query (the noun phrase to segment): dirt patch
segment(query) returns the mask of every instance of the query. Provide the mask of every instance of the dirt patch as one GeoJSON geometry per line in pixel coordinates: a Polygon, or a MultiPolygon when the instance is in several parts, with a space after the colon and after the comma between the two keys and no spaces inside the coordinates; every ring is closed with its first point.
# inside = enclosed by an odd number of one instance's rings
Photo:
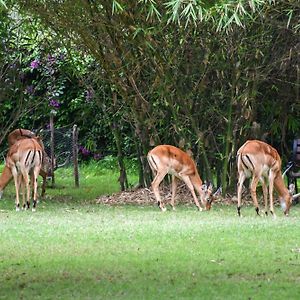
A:
{"type": "MultiPolygon", "coordinates": [[[[110,195],[105,195],[100,197],[96,199],[96,203],[101,204],[115,205],[126,204],[152,205],[156,204],[155,197],[151,189],[145,188],[141,188],[134,190],[121,192],[110,195]]],[[[177,194],[175,200],[175,204],[179,204],[194,205],[193,199],[191,194],[185,185],[182,185],[177,187],[177,194]]],[[[225,205],[237,205],[237,200],[236,196],[231,195],[227,194],[225,198],[220,195],[214,196],[214,203],[225,205]]],[[[160,192],[162,199],[165,203],[169,203],[171,199],[171,191],[169,186],[160,187],[160,192]]],[[[247,196],[245,198],[243,194],[243,204],[251,203],[251,199],[247,196]]]]}

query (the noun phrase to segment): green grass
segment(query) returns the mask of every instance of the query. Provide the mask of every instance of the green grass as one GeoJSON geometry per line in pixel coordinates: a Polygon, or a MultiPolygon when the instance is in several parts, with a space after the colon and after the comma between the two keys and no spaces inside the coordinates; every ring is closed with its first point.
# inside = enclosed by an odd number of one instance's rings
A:
{"type": "Polygon", "coordinates": [[[109,173],[100,178],[94,174],[89,177],[83,172],[82,187],[78,189],[67,187],[68,176],[61,178],[57,175],[58,189],[49,189],[49,197],[39,203],[36,214],[30,211],[14,212],[14,193],[6,190],[4,200],[0,201],[0,299],[268,299],[298,299],[300,292],[300,205],[293,206],[288,218],[284,217],[280,209],[276,206],[277,219],[256,216],[253,207],[242,208],[243,218],[237,218],[235,206],[214,206],[211,212],[197,212],[194,206],[187,207],[179,204],[175,212],[169,210],[165,213],[161,213],[156,206],[108,206],[97,204],[91,200],[96,193],[93,189],[101,190],[106,193],[119,187],[110,185],[117,179],[109,173]]]}

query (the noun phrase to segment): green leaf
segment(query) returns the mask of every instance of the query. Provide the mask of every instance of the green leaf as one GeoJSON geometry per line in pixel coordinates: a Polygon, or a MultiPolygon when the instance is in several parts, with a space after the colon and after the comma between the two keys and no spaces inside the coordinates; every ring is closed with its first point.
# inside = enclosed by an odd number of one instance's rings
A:
{"type": "Polygon", "coordinates": [[[116,13],[121,12],[125,9],[124,8],[118,1],[114,0],[113,0],[112,5],[112,14],[114,15],[116,13]]]}

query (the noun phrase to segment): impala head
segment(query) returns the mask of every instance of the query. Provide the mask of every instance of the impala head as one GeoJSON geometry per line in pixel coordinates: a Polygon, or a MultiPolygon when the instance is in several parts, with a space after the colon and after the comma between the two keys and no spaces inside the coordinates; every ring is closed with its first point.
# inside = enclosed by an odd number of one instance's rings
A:
{"type": "Polygon", "coordinates": [[[294,184],[290,184],[288,189],[289,193],[282,197],[280,197],[280,203],[285,215],[288,216],[289,210],[292,204],[293,200],[299,197],[300,195],[300,193],[296,194],[294,194],[295,190],[295,188],[294,184]]]}
{"type": "MultiPolygon", "coordinates": [[[[42,169],[47,175],[48,176],[52,176],[53,174],[52,175],[51,164],[51,159],[47,154],[45,151],[43,155],[42,169]]],[[[57,168],[56,158],[54,156],[54,170],[58,169],[57,168]]]]}
{"type": "Polygon", "coordinates": [[[51,160],[48,155],[46,155],[44,154],[42,165],[42,166],[43,171],[48,175],[46,176],[51,176],[51,160]]]}
{"type": "Polygon", "coordinates": [[[280,204],[283,210],[285,215],[288,216],[289,212],[292,202],[293,198],[291,194],[289,192],[286,196],[282,197],[279,198],[280,204]]]}
{"type": "Polygon", "coordinates": [[[202,190],[204,193],[204,200],[205,208],[206,210],[210,210],[212,205],[212,203],[214,199],[214,195],[212,195],[213,189],[213,187],[211,183],[207,183],[205,182],[202,186],[202,190]]]}
{"type": "Polygon", "coordinates": [[[293,202],[296,198],[300,197],[300,193],[293,195],[295,192],[295,186],[292,184],[290,184],[289,189],[289,193],[284,197],[282,197],[279,199],[280,203],[281,206],[284,211],[284,213],[287,217],[288,216],[290,208],[293,202]]]}

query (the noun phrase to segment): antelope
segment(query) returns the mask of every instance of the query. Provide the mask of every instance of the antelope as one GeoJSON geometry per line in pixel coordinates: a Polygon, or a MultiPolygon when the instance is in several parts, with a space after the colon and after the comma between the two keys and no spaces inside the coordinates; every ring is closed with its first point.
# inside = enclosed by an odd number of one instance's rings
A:
{"type": "Polygon", "coordinates": [[[199,203],[195,191],[196,190],[200,196],[201,203],[208,211],[211,206],[210,196],[212,192],[212,185],[206,186],[202,185],[202,181],[197,170],[195,163],[191,157],[185,152],[171,145],[160,145],[150,150],[147,156],[148,162],[153,173],[156,174],[151,185],[159,208],[163,211],[166,211],[166,207],[162,203],[159,191],[159,185],[167,174],[172,174],[172,195],[170,204],[175,211],[175,200],[177,184],[179,179],[183,180],[191,192],[195,203],[199,210],[202,211],[202,208],[199,203]]]}
{"type": "MultiPolygon", "coordinates": [[[[47,152],[43,151],[43,160],[39,175],[43,178],[42,189],[41,198],[45,195],[47,176],[51,175],[51,162],[49,156],[45,153],[47,152]]],[[[10,148],[13,145],[18,141],[22,139],[26,139],[31,138],[36,136],[32,131],[25,129],[15,129],[15,130],[11,132],[8,136],[8,144],[10,148]]],[[[11,180],[13,177],[10,169],[6,166],[5,166],[1,175],[0,180],[0,199],[1,199],[3,192],[3,191],[7,185],[11,180]]],[[[40,145],[44,150],[44,146],[41,139],[37,139],[40,145]]]]}
{"type": "Polygon", "coordinates": [[[26,209],[25,200],[25,188],[26,190],[26,196],[27,208],[30,208],[30,193],[29,176],[31,177],[31,181],[33,188],[33,206],[32,211],[36,211],[37,197],[37,177],[39,173],[42,164],[43,156],[43,150],[37,138],[32,138],[28,139],[24,139],[20,140],[13,144],[9,150],[6,161],[6,166],[10,169],[13,176],[16,190],[16,211],[20,211],[19,194],[19,189],[21,185],[23,193],[23,209],[26,209]]]}
{"type": "Polygon", "coordinates": [[[238,214],[240,217],[242,187],[246,178],[252,177],[250,188],[251,195],[257,215],[259,215],[259,207],[256,194],[257,183],[260,181],[262,185],[263,195],[265,207],[265,214],[268,215],[268,194],[269,192],[270,204],[270,211],[273,216],[276,217],[274,212],[273,201],[273,192],[274,186],[280,197],[280,202],[286,216],[287,216],[293,199],[300,195],[296,195],[292,196],[289,191],[285,186],[281,172],[281,159],[277,151],[272,147],[266,143],[258,140],[248,140],[240,148],[237,153],[238,183],[237,191],[238,203],[237,208],[238,214]],[[269,183],[269,187],[267,187],[267,182],[269,183]]]}

